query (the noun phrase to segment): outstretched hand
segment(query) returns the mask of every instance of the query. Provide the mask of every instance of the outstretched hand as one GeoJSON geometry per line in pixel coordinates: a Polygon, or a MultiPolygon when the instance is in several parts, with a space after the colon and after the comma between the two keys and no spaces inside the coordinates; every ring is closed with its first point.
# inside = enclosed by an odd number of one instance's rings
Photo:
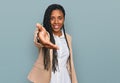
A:
{"type": "Polygon", "coordinates": [[[50,38],[48,35],[47,31],[45,29],[41,24],[37,23],[36,26],[38,28],[39,32],[38,36],[39,36],[40,41],[44,46],[44,47],[52,49],[54,49],[58,50],[59,49],[58,46],[52,43],[51,43],[49,38],[50,38]]]}

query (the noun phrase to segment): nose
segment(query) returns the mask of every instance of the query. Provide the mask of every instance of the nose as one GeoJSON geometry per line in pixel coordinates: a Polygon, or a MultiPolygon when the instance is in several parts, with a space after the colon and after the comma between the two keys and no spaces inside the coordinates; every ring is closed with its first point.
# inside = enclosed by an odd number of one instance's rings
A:
{"type": "Polygon", "coordinates": [[[55,23],[57,24],[58,23],[58,19],[55,19],[55,23]]]}

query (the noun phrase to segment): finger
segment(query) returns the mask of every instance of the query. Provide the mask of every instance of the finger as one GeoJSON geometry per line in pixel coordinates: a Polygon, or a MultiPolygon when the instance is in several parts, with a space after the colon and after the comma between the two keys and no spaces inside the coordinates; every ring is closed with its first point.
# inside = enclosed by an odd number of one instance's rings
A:
{"type": "Polygon", "coordinates": [[[45,45],[46,48],[53,49],[59,50],[60,49],[56,46],[54,47],[48,46],[50,45],[45,45]]]}
{"type": "Polygon", "coordinates": [[[47,31],[45,29],[41,24],[37,23],[36,26],[40,31],[42,31],[40,30],[47,31]]]}
{"type": "Polygon", "coordinates": [[[50,42],[45,44],[47,45],[46,46],[50,47],[48,48],[59,50],[59,47],[56,45],[50,42]]]}
{"type": "Polygon", "coordinates": [[[40,39],[41,39],[41,42],[45,47],[53,49],[59,50],[59,47],[58,46],[54,44],[49,41],[45,40],[45,37],[44,39],[42,35],[40,39]]]}
{"type": "Polygon", "coordinates": [[[37,22],[36,26],[41,32],[42,29],[42,25],[38,23],[37,22]]]}

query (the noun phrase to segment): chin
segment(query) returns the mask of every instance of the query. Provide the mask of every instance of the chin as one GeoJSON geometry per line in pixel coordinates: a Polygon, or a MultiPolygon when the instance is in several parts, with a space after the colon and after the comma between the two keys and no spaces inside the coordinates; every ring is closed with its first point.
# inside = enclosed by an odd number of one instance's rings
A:
{"type": "Polygon", "coordinates": [[[54,27],[53,31],[60,31],[61,29],[60,28],[56,29],[54,27]]]}

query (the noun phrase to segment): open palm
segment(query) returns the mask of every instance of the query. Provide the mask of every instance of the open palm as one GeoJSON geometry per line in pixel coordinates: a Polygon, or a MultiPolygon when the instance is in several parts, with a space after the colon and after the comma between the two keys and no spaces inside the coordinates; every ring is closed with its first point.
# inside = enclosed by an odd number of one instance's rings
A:
{"type": "Polygon", "coordinates": [[[38,35],[41,43],[45,46],[44,47],[52,49],[59,49],[58,46],[50,42],[50,38],[47,32],[43,26],[41,24],[37,23],[36,26],[37,27],[39,31],[39,35],[38,35]]]}

